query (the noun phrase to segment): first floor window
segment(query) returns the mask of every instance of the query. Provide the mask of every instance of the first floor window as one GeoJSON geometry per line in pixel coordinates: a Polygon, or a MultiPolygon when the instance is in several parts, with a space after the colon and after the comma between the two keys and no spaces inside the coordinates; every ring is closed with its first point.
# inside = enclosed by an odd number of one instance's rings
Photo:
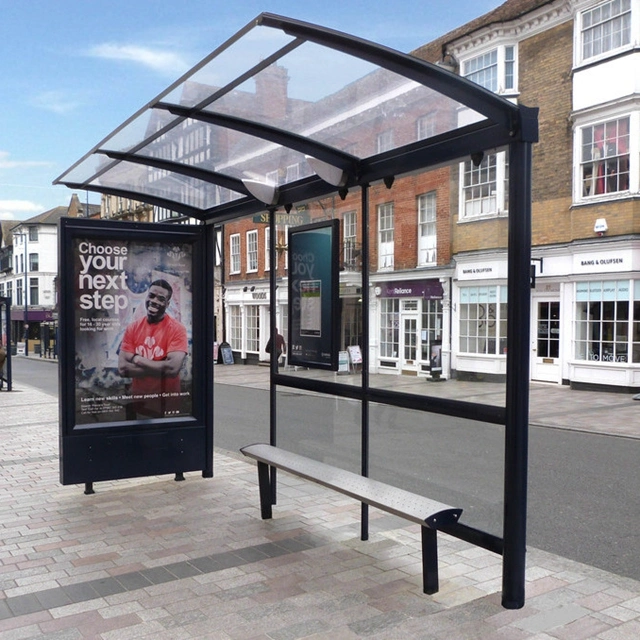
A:
{"type": "Polygon", "coordinates": [[[508,160],[505,152],[485,154],[479,163],[469,160],[464,163],[463,167],[461,207],[460,219],[469,219],[506,213],[508,206],[508,160]]]}
{"type": "Polygon", "coordinates": [[[31,305],[39,305],[39,293],[38,278],[29,278],[29,296],[31,305]]]}
{"type": "Polygon", "coordinates": [[[460,289],[459,321],[460,353],[496,355],[503,355],[506,351],[507,325],[507,287],[494,285],[496,286],[485,286],[465,287],[460,289]]]}
{"type": "Polygon", "coordinates": [[[436,264],[437,259],[436,210],[436,191],[419,196],[418,201],[418,265],[436,264]]]}
{"type": "Polygon", "coordinates": [[[23,285],[22,280],[17,280],[16,283],[16,299],[15,304],[19,306],[24,304],[23,297],[23,285]]]}
{"type": "Polygon", "coordinates": [[[630,118],[626,117],[611,120],[590,126],[586,126],[581,129],[581,162],[582,196],[589,197],[626,191],[630,189],[630,118]]]}
{"type": "Polygon", "coordinates": [[[618,280],[620,281],[596,281],[577,283],[576,288],[575,345],[575,356],[577,360],[608,362],[640,362],[640,281],[618,280]]]}
{"type": "Polygon", "coordinates": [[[245,307],[246,313],[247,346],[247,351],[252,352],[259,352],[259,308],[256,304],[245,307]]]}
{"type": "Polygon", "coordinates": [[[379,235],[378,247],[379,253],[378,268],[390,270],[394,268],[394,210],[393,203],[386,203],[378,207],[378,223],[379,235]]]}
{"type": "Polygon", "coordinates": [[[30,253],[29,256],[29,270],[32,271],[39,271],[39,257],[38,253],[30,253]]]}
{"type": "Polygon", "coordinates": [[[399,299],[395,298],[382,298],[381,303],[380,326],[380,357],[398,358],[399,342],[399,299]]]}
{"type": "Polygon", "coordinates": [[[234,234],[230,236],[230,274],[239,273],[241,265],[240,260],[240,234],[234,234]]]}
{"type": "Polygon", "coordinates": [[[247,232],[246,238],[247,246],[247,272],[255,272],[258,268],[258,233],[256,229],[251,231],[247,232]]]}
{"type": "Polygon", "coordinates": [[[356,265],[356,242],[357,232],[356,228],[357,220],[355,211],[345,212],[343,218],[344,260],[343,260],[345,268],[354,268],[356,265]]]}
{"type": "Polygon", "coordinates": [[[229,342],[232,349],[238,351],[242,350],[242,318],[241,307],[238,305],[233,305],[229,307],[229,342]]]}
{"type": "Polygon", "coordinates": [[[266,271],[270,270],[271,262],[271,258],[270,235],[270,228],[266,226],[264,235],[265,245],[265,265],[264,269],[266,271]]]}

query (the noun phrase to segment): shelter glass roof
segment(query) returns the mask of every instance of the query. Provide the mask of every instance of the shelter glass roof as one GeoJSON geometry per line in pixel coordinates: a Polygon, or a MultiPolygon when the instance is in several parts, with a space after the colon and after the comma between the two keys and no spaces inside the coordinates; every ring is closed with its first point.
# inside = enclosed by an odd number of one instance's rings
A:
{"type": "Polygon", "coordinates": [[[108,136],[54,182],[94,191],[119,194],[168,207],[206,221],[263,210],[266,206],[293,202],[307,194],[315,197],[335,189],[423,168],[456,155],[452,137],[471,136],[464,146],[473,150],[502,145],[521,134],[518,106],[435,65],[345,34],[271,14],[262,14],[108,136]],[[255,184],[270,186],[273,197],[255,194],[255,184]],[[328,183],[323,168],[332,172],[328,183]]]}

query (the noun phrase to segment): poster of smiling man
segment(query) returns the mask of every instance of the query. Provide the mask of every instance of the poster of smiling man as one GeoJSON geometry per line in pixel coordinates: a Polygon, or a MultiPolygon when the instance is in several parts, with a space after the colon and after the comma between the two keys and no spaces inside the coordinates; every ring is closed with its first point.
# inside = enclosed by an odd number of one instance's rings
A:
{"type": "Polygon", "coordinates": [[[179,237],[171,242],[150,240],[130,234],[113,237],[91,234],[74,234],[67,249],[72,257],[73,317],[75,405],[75,423],[81,425],[192,416],[193,280],[193,240],[181,241],[179,237]]]}

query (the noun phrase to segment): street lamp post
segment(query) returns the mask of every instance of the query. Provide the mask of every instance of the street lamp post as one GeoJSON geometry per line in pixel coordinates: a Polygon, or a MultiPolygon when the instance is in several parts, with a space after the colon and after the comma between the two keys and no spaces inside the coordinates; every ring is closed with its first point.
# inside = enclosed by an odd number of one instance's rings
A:
{"type": "Polygon", "coordinates": [[[29,327],[28,320],[28,300],[27,296],[28,278],[28,254],[27,249],[28,235],[25,231],[24,233],[13,233],[13,237],[22,237],[24,241],[24,288],[23,292],[24,300],[24,330],[25,352],[26,357],[28,354],[28,331],[29,327]]]}

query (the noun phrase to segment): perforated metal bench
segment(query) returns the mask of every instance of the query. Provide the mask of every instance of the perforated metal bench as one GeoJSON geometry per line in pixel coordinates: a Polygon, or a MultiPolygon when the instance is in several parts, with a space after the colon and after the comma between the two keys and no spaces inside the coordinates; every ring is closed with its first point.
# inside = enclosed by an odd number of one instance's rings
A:
{"type": "Polygon", "coordinates": [[[458,523],[462,510],[348,471],[266,444],[254,444],[241,448],[244,455],[257,461],[261,511],[262,519],[272,518],[272,491],[269,467],[275,467],[351,497],[361,502],[421,525],[422,538],[423,591],[428,594],[437,593],[438,586],[437,530],[458,523]]]}

